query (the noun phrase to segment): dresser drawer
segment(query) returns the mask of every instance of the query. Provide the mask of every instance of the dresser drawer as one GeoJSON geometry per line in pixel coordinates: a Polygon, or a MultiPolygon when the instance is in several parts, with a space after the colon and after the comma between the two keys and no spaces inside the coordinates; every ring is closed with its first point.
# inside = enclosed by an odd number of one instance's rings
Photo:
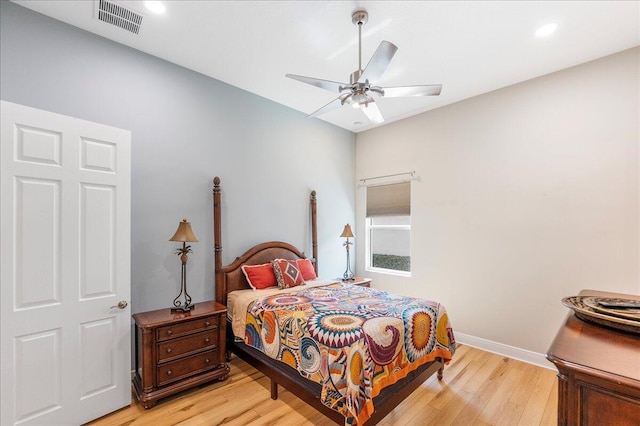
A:
{"type": "Polygon", "coordinates": [[[218,342],[218,329],[214,329],[170,340],[166,340],[158,344],[157,359],[158,364],[180,356],[205,349],[211,349],[215,348],[218,342]]]}
{"type": "Polygon", "coordinates": [[[156,337],[157,341],[167,340],[168,339],[210,329],[218,329],[219,316],[211,316],[167,326],[159,327],[156,331],[156,337]]]}
{"type": "Polygon", "coordinates": [[[157,366],[157,386],[161,386],[202,372],[211,369],[218,367],[217,361],[219,356],[218,347],[206,352],[157,366]]]}

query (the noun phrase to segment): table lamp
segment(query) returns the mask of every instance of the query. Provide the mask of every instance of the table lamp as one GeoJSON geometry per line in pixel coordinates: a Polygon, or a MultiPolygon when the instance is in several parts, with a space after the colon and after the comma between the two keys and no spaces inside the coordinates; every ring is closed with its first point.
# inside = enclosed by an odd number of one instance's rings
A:
{"type": "Polygon", "coordinates": [[[346,269],[343,275],[343,281],[350,281],[354,280],[354,275],[350,267],[350,247],[353,243],[349,241],[349,238],[354,238],[355,236],[353,233],[349,224],[346,224],[342,233],[339,237],[346,238],[346,242],[342,244],[346,247],[346,252],[347,262],[346,269]]]}
{"type": "Polygon", "coordinates": [[[170,308],[172,312],[188,312],[194,308],[193,304],[191,302],[191,298],[187,291],[186,278],[186,266],[188,258],[187,254],[192,252],[191,246],[186,245],[186,242],[198,242],[187,219],[183,219],[179,224],[177,231],[169,241],[183,242],[182,248],[176,249],[176,254],[179,255],[182,263],[181,272],[181,288],[180,292],[173,302],[174,307],[170,308]]]}

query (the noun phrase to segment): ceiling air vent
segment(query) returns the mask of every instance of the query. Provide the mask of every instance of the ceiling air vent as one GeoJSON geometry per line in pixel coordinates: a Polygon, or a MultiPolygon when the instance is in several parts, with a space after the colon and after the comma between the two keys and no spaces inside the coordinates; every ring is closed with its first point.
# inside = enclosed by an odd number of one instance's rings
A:
{"type": "Polygon", "coordinates": [[[111,1],[103,0],[98,0],[98,20],[111,24],[136,34],[138,34],[143,19],[143,15],[119,5],[111,1]]]}

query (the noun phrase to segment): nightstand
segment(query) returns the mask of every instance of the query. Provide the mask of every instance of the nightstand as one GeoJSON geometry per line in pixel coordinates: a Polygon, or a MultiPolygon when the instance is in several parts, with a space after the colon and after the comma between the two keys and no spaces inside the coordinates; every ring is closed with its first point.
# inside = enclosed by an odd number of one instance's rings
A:
{"type": "Polygon", "coordinates": [[[343,281],[343,282],[352,284],[365,287],[370,287],[372,280],[371,278],[360,277],[358,276],[354,276],[354,279],[349,281],[343,281]]]}
{"type": "Polygon", "coordinates": [[[212,380],[225,380],[229,373],[229,368],[226,364],[225,340],[226,336],[226,306],[213,301],[195,304],[193,311],[185,313],[173,313],[169,308],[147,312],[134,314],[135,326],[135,370],[132,378],[136,396],[145,408],[152,408],[159,399],[185,390],[212,380]]]}

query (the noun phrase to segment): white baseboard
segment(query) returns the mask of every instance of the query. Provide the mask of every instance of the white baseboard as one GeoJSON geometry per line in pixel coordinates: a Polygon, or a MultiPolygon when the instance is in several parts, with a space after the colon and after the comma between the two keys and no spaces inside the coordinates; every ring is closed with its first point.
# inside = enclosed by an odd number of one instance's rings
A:
{"type": "Polygon", "coordinates": [[[556,371],[554,365],[546,359],[545,355],[527,350],[484,339],[458,332],[454,332],[455,334],[456,341],[461,344],[471,346],[483,350],[531,364],[545,368],[556,371]]]}

